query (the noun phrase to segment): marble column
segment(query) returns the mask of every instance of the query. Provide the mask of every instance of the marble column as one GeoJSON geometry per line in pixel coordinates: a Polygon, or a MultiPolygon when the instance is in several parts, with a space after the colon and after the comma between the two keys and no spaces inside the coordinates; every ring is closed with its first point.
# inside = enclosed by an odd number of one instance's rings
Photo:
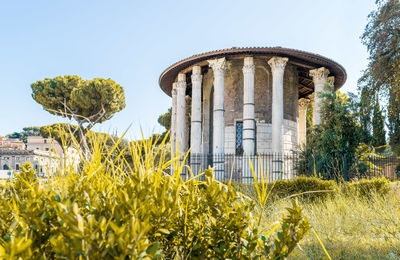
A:
{"type": "Polygon", "coordinates": [[[186,92],[186,75],[182,73],[178,73],[178,81],[176,86],[177,92],[177,96],[176,101],[177,99],[176,126],[176,141],[178,148],[179,156],[181,157],[185,155],[186,151],[185,143],[186,137],[186,98],[185,100],[186,92]]]}
{"type": "Polygon", "coordinates": [[[213,112],[213,163],[215,175],[216,179],[223,179],[224,175],[224,156],[225,134],[224,99],[224,81],[226,66],[226,62],[225,58],[218,58],[220,59],[209,60],[209,66],[212,68],[214,76],[214,89],[213,112]]]}
{"type": "Polygon", "coordinates": [[[273,158],[272,159],[273,164],[272,169],[273,179],[281,179],[283,175],[282,169],[283,159],[283,122],[284,118],[283,95],[283,83],[285,68],[288,58],[280,57],[272,57],[268,62],[271,68],[272,74],[272,154],[273,158]]]}
{"type": "Polygon", "coordinates": [[[172,150],[173,154],[176,154],[176,122],[177,104],[177,83],[173,83],[172,88],[171,94],[172,96],[172,102],[171,121],[171,126],[170,137],[172,150]]]}
{"type": "Polygon", "coordinates": [[[303,98],[298,101],[299,124],[298,122],[298,148],[300,148],[306,145],[306,140],[307,126],[306,128],[307,122],[306,123],[307,113],[307,107],[311,100],[303,98]]]}
{"type": "Polygon", "coordinates": [[[201,100],[202,79],[201,70],[201,66],[194,66],[192,70],[192,74],[191,79],[192,83],[192,87],[191,124],[191,165],[192,171],[195,175],[199,173],[200,169],[201,155],[202,126],[201,117],[202,117],[201,100]]]}
{"type": "Polygon", "coordinates": [[[201,87],[202,83],[201,66],[194,66],[192,72],[191,81],[192,79],[192,97],[191,120],[191,154],[201,154],[201,133],[202,129],[201,116],[202,115],[201,110],[201,87]]]}
{"type": "Polygon", "coordinates": [[[317,125],[321,123],[321,113],[322,99],[319,95],[324,92],[325,85],[327,82],[327,76],[330,74],[329,70],[324,67],[320,67],[322,68],[314,69],[309,71],[310,76],[313,78],[314,88],[314,108],[313,119],[314,125],[317,125]]]}
{"type": "Polygon", "coordinates": [[[213,121],[214,125],[213,126],[213,154],[224,154],[224,147],[225,137],[224,139],[225,131],[224,104],[224,79],[226,67],[226,62],[225,58],[219,58],[221,59],[209,60],[208,62],[213,71],[214,75],[214,88],[213,121]]]}
{"type": "Polygon", "coordinates": [[[245,57],[244,60],[243,73],[244,77],[244,81],[243,112],[243,148],[244,154],[249,155],[253,155],[255,150],[255,112],[254,105],[255,107],[254,98],[254,81],[255,67],[253,57],[245,57]]]}
{"type": "Polygon", "coordinates": [[[272,74],[272,136],[272,152],[276,154],[282,154],[282,144],[283,122],[283,80],[285,68],[288,58],[276,57],[272,57],[268,62],[271,68],[272,74]]]}
{"type": "Polygon", "coordinates": [[[327,77],[327,82],[330,86],[334,87],[335,76],[334,78],[334,76],[331,76],[327,77]]]}

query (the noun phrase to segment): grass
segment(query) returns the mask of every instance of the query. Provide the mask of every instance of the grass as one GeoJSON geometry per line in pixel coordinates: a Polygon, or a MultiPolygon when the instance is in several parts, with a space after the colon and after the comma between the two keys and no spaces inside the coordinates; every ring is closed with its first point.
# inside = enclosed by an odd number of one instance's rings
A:
{"type": "MultiPolygon", "coordinates": [[[[324,201],[304,202],[299,201],[299,205],[302,209],[305,216],[307,216],[312,228],[314,229],[322,241],[332,259],[400,259],[400,187],[396,184],[392,184],[392,188],[389,194],[382,196],[377,194],[373,194],[368,198],[364,198],[351,194],[340,194],[324,201]]],[[[290,256],[289,259],[325,259],[326,255],[317,238],[314,233],[310,231],[290,256]]],[[[274,224],[274,220],[278,219],[290,205],[291,201],[288,199],[274,202],[264,208],[262,223],[266,230],[274,224]]]]}

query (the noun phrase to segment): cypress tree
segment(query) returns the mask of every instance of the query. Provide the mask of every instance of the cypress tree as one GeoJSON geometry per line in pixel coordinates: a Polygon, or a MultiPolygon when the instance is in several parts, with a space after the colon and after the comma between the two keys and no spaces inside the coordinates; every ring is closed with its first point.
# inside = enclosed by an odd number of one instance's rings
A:
{"type": "Polygon", "coordinates": [[[389,139],[392,150],[400,155],[400,0],[376,0],[377,10],[372,11],[368,16],[369,20],[367,25],[361,38],[362,42],[367,48],[369,55],[369,62],[368,66],[359,80],[360,88],[363,89],[367,88],[376,93],[383,95],[388,99],[388,106],[387,110],[388,120],[389,139]]]}
{"type": "Polygon", "coordinates": [[[384,147],[381,147],[386,145],[386,141],[385,132],[384,125],[385,127],[384,119],[379,103],[378,98],[375,98],[375,101],[373,107],[373,117],[372,121],[373,133],[373,138],[372,145],[377,148],[376,150],[381,153],[384,149],[384,147]]]}

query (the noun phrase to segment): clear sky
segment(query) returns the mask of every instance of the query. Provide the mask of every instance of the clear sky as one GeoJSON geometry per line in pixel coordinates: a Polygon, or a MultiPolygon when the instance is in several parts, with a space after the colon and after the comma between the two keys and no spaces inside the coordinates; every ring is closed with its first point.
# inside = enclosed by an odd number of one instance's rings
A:
{"type": "Polygon", "coordinates": [[[111,78],[124,87],[127,107],[110,120],[98,126],[96,130],[111,133],[122,133],[131,125],[127,138],[139,138],[141,127],[146,136],[164,130],[157,123],[158,116],[168,110],[172,100],[158,87],[158,78],[162,71],[174,62],[195,54],[213,50],[234,47],[268,47],[279,46],[313,52],[331,58],[344,66],[347,71],[348,79],[342,90],[355,92],[361,72],[367,65],[367,53],[359,38],[367,22],[367,15],[375,8],[373,0],[276,0],[244,1],[234,0],[170,1],[77,0],[34,0],[9,1],[0,0],[0,135],[22,130],[24,126],[38,126],[67,121],[51,115],[32,99],[30,84],[43,78],[69,74],[88,79],[96,77],[111,78]]]}

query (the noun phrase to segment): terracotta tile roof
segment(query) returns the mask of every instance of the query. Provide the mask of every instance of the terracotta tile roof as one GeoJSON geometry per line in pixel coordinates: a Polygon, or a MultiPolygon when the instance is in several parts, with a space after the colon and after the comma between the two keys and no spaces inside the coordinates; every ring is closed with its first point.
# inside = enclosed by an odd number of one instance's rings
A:
{"type": "Polygon", "coordinates": [[[223,57],[229,58],[230,57],[247,55],[258,56],[281,56],[288,57],[290,62],[294,62],[298,66],[303,66],[308,69],[311,68],[327,67],[330,71],[330,76],[335,76],[335,89],[338,89],[346,82],[347,76],[345,69],[341,65],[330,59],[317,54],[307,52],[299,50],[279,47],[242,47],[244,48],[233,47],[233,48],[217,50],[194,55],[179,61],[173,64],[163,71],[159,79],[159,84],[162,90],[171,97],[171,92],[172,84],[175,80],[178,73],[185,69],[205,60],[223,57]]]}

